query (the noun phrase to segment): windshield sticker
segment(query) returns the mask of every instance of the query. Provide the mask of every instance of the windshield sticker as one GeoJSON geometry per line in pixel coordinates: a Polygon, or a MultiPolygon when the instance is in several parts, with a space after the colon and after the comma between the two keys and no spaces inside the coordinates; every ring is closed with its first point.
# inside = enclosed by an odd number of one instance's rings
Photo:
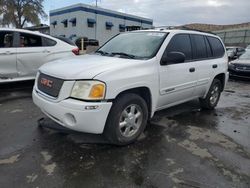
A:
{"type": "Polygon", "coordinates": [[[146,35],[151,36],[162,37],[166,34],[164,33],[159,33],[155,32],[153,33],[149,33],[146,35]]]}

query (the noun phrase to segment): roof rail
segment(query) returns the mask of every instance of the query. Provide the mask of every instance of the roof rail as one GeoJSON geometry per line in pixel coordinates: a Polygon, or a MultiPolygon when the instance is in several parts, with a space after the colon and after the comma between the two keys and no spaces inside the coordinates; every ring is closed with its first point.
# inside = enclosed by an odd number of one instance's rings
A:
{"type": "Polygon", "coordinates": [[[197,29],[194,29],[183,26],[180,27],[175,29],[184,30],[196,31],[205,33],[214,34],[213,32],[209,31],[205,31],[197,29]]]}
{"type": "Polygon", "coordinates": [[[171,30],[183,30],[194,31],[206,33],[212,34],[216,34],[210,31],[205,31],[197,29],[193,29],[183,26],[158,26],[160,27],[155,27],[155,29],[165,30],[163,29],[171,30]]]}

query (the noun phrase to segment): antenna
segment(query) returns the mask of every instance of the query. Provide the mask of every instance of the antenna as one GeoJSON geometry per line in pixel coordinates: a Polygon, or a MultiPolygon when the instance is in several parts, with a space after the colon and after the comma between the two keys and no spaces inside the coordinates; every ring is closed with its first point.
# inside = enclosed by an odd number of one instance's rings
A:
{"type": "Polygon", "coordinates": [[[98,5],[98,1],[102,2],[100,1],[102,0],[95,0],[96,8],[98,5]]]}

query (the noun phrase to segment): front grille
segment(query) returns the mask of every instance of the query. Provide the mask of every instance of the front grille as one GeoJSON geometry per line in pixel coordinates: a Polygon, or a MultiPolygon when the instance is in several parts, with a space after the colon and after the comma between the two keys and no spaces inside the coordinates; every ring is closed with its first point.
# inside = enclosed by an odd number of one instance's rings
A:
{"type": "Polygon", "coordinates": [[[250,71],[250,65],[241,64],[237,64],[236,66],[236,70],[250,71]]]}
{"type": "Polygon", "coordinates": [[[60,91],[63,84],[64,80],[50,76],[49,76],[45,74],[41,73],[38,78],[37,85],[39,90],[48,95],[56,98],[57,97],[58,97],[60,91]]]}

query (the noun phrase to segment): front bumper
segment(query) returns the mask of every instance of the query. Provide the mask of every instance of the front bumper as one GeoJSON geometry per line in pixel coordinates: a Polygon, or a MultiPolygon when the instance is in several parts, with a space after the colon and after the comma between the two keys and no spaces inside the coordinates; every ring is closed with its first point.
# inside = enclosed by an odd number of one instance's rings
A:
{"type": "Polygon", "coordinates": [[[66,99],[58,102],[54,102],[48,99],[40,93],[34,88],[32,95],[34,103],[50,118],[61,125],[67,128],[77,131],[88,133],[99,134],[103,133],[105,125],[112,103],[110,102],[85,102],[73,99],[66,99]],[[90,108],[89,110],[88,107],[94,107],[97,109],[90,108]]]}
{"type": "Polygon", "coordinates": [[[233,69],[229,69],[229,76],[232,77],[246,78],[250,78],[250,71],[239,70],[233,69]]]}

